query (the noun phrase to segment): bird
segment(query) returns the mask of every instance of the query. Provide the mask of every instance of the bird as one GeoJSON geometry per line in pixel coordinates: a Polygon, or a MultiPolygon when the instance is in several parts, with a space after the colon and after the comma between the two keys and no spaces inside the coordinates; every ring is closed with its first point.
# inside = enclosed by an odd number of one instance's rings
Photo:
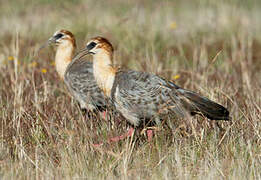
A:
{"type": "Polygon", "coordinates": [[[65,83],[72,96],[77,100],[79,104],[81,109],[88,112],[105,111],[107,103],[104,94],[100,89],[97,84],[94,78],[93,71],[93,65],[91,61],[84,57],[81,57],[79,53],[74,56],[76,48],[76,41],[74,35],[70,31],[62,29],[55,32],[48,40],[48,45],[54,44],[57,48],[55,56],[55,66],[59,76],[65,83]]]}
{"type": "Polygon", "coordinates": [[[188,114],[192,116],[198,114],[206,117],[211,120],[230,120],[229,111],[221,105],[195,92],[188,90],[182,88],[172,82],[152,73],[129,70],[124,70],[113,66],[113,54],[114,50],[112,45],[105,37],[94,37],[87,42],[86,47],[82,50],[84,55],[91,54],[93,58],[93,72],[95,80],[100,88],[108,98],[110,98],[117,111],[121,113],[123,117],[125,117],[127,121],[135,127],[139,127],[143,121],[150,120],[157,124],[161,122],[161,118],[165,115],[173,115],[181,117],[186,117],[188,114]]]}

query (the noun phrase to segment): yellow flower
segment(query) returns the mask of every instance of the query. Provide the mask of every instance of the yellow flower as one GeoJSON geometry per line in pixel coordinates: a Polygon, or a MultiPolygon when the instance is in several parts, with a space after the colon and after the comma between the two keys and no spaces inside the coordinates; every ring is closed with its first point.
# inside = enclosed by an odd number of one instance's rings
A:
{"type": "Polygon", "coordinates": [[[170,28],[174,30],[175,29],[177,28],[177,25],[175,21],[174,21],[170,24],[170,28]]]}
{"type": "MultiPolygon", "coordinates": [[[[13,56],[8,56],[7,60],[10,61],[16,60],[15,59],[15,57],[13,56]]],[[[17,65],[20,65],[20,62],[17,58],[17,65]]]]}
{"type": "Polygon", "coordinates": [[[51,64],[51,66],[55,66],[55,61],[52,61],[51,64]]]}
{"type": "Polygon", "coordinates": [[[36,67],[37,66],[37,62],[34,61],[28,65],[31,67],[36,67]]]}
{"type": "Polygon", "coordinates": [[[180,75],[176,75],[171,78],[175,80],[176,80],[180,78],[180,75]]]}
{"type": "Polygon", "coordinates": [[[14,60],[14,57],[12,56],[8,56],[8,60],[10,61],[14,60]]]}
{"type": "Polygon", "coordinates": [[[43,73],[47,73],[47,69],[43,68],[42,68],[41,72],[43,73]]]}

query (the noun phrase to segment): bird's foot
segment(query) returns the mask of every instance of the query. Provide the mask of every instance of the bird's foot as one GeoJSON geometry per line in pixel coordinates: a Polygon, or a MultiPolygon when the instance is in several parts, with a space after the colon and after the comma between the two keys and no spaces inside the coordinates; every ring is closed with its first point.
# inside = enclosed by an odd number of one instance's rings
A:
{"type": "Polygon", "coordinates": [[[158,127],[148,127],[144,128],[141,132],[142,135],[145,135],[146,132],[147,139],[148,137],[148,142],[151,142],[153,137],[153,131],[158,131],[161,129],[158,127]]]}

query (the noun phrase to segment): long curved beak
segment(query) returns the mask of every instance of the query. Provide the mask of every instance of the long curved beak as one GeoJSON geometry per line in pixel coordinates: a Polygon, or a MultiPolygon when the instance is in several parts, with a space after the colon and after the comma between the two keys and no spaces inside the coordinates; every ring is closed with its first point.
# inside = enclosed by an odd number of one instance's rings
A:
{"type": "Polygon", "coordinates": [[[40,48],[36,51],[34,56],[38,56],[38,55],[40,51],[41,50],[47,46],[49,45],[49,40],[47,41],[39,47],[40,48]]]}
{"type": "Polygon", "coordinates": [[[48,45],[55,43],[57,39],[54,35],[53,37],[49,38],[47,42],[48,42],[48,45]]]}
{"type": "Polygon", "coordinates": [[[83,57],[89,54],[90,54],[89,50],[85,48],[81,50],[77,52],[78,53],[74,56],[73,60],[82,58],[83,57]]]}
{"type": "Polygon", "coordinates": [[[47,46],[52,44],[55,43],[56,39],[55,37],[52,37],[48,39],[45,43],[41,45],[37,51],[36,51],[34,56],[38,55],[40,51],[41,50],[47,46]]]}

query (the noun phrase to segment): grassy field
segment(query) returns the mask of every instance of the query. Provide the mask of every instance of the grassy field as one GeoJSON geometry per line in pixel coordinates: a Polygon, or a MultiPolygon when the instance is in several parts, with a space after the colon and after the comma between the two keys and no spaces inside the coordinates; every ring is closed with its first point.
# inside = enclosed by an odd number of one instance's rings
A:
{"type": "Polygon", "coordinates": [[[210,1],[206,0],[176,1],[132,0],[128,1],[112,0],[108,1],[76,0],[67,1],[63,0],[29,0],[11,1],[0,0],[0,123],[0,179],[185,179],[261,179],[261,20],[261,2],[257,0],[232,0],[210,1]],[[57,30],[62,28],[72,31],[76,36],[78,49],[82,49],[89,38],[98,35],[107,37],[115,47],[115,63],[127,68],[155,73],[168,79],[172,79],[179,86],[195,91],[227,107],[231,113],[232,120],[228,122],[220,121],[210,121],[202,117],[196,117],[184,119],[169,118],[164,121],[154,137],[152,142],[148,143],[145,136],[138,133],[131,138],[118,143],[106,144],[98,148],[92,147],[93,143],[104,141],[108,138],[125,132],[129,126],[124,119],[114,117],[106,120],[97,117],[87,118],[82,114],[76,102],[72,99],[63,82],[59,79],[54,67],[54,48],[43,49],[37,57],[33,55],[39,47],[57,30]]]}

